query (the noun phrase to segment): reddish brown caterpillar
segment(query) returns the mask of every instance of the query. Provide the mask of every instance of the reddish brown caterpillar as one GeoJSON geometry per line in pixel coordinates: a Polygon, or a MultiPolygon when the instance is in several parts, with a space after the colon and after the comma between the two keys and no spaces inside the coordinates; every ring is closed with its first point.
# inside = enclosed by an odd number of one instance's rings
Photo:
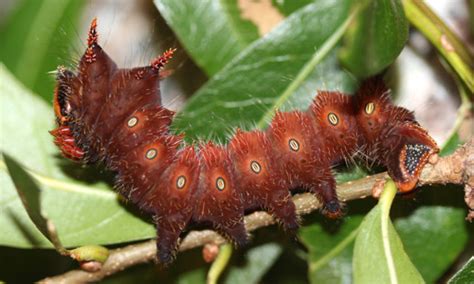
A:
{"type": "Polygon", "coordinates": [[[320,91],[307,111],[277,112],[267,130],[246,132],[238,130],[227,145],[203,144],[185,146],[181,136],[172,134],[169,129],[174,113],[161,105],[159,80],[161,70],[173,54],[173,50],[167,51],[148,66],[129,69],[119,69],[97,43],[96,21],[94,20],[89,31],[88,47],[79,64],[77,74],[59,67],[53,105],[59,127],[51,132],[65,157],[82,162],[103,162],[108,169],[117,172],[117,187],[119,192],[144,211],[152,215],[158,231],[158,258],[163,263],[169,263],[173,260],[181,233],[194,223],[212,227],[236,245],[244,245],[248,239],[243,220],[245,211],[259,209],[267,210],[291,233],[300,226],[290,194],[297,189],[313,193],[323,204],[322,212],[333,219],[342,215],[342,207],[335,190],[336,184],[331,168],[336,164],[359,153],[386,167],[402,193],[409,191],[416,185],[421,170],[430,156],[438,151],[437,145],[415,120],[413,113],[390,102],[387,89],[380,77],[364,81],[355,96],[347,96],[339,92],[320,91]]]}

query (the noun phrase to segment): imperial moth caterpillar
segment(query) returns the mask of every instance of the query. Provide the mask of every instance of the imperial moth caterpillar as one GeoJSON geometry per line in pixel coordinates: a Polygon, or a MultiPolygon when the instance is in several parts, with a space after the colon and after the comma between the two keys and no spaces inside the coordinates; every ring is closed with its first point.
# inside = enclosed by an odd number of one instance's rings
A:
{"type": "Polygon", "coordinates": [[[336,183],[331,170],[334,165],[359,153],[386,167],[401,192],[408,192],[415,187],[421,170],[431,155],[439,151],[435,142],[416,121],[412,112],[392,104],[388,95],[388,90],[379,76],[363,82],[354,97],[333,91],[320,91],[307,111],[276,112],[267,130],[242,131],[238,129],[228,145],[204,144],[186,145],[181,136],[169,132],[174,113],[160,104],[160,73],[175,51],[170,49],[147,66],[121,70],[98,44],[97,23],[94,19],[89,30],[88,46],[75,73],[59,66],[54,97],[54,106],[58,127],[51,132],[63,155],[72,160],[88,163],[103,162],[106,168],[117,173],[117,188],[120,193],[146,213],[151,215],[158,231],[157,245],[159,261],[165,264],[171,263],[175,257],[180,235],[190,224],[197,223],[214,229],[239,247],[249,240],[242,220],[246,211],[260,209],[268,211],[290,232],[294,232],[300,224],[290,194],[297,189],[313,193],[322,203],[322,213],[331,218],[342,217],[342,206],[335,191],[336,183]]]}

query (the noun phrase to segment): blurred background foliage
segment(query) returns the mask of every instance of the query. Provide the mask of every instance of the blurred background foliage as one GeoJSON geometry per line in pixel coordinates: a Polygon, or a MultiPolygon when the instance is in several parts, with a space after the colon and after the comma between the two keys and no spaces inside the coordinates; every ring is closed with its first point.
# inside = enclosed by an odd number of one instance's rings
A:
{"type": "MultiPolygon", "coordinates": [[[[155,56],[170,47],[178,47],[178,53],[169,66],[174,74],[162,82],[164,105],[179,112],[173,128],[187,132],[189,139],[210,139],[225,141],[234,127],[264,128],[274,107],[286,110],[306,108],[319,88],[352,92],[360,79],[387,70],[387,77],[397,103],[415,111],[418,118],[449,154],[472,135],[472,121],[457,124],[461,99],[473,94],[458,78],[457,74],[422,34],[409,26],[402,2],[394,0],[337,1],[325,0],[216,0],[202,1],[146,0],[134,1],[24,0],[0,2],[0,59],[1,151],[9,154],[32,173],[44,191],[41,201],[47,216],[55,222],[61,239],[67,247],[89,244],[105,244],[112,248],[155,236],[153,226],[131,206],[122,204],[110,189],[110,175],[97,168],[84,168],[61,159],[47,131],[55,127],[51,104],[54,82],[54,70],[59,64],[74,69],[84,50],[89,21],[96,16],[99,21],[99,42],[119,66],[128,67],[147,64],[155,56]]],[[[376,202],[368,199],[349,202],[347,215],[343,220],[329,221],[315,212],[306,217],[296,240],[290,240],[276,225],[256,231],[250,246],[234,253],[220,280],[227,283],[351,283],[353,275],[354,240],[361,222],[376,202]]],[[[451,186],[423,187],[411,198],[397,197],[392,208],[392,220],[409,258],[427,283],[446,282],[474,253],[474,226],[464,221],[465,209],[461,187],[451,186]]],[[[5,164],[0,163],[0,280],[11,282],[29,282],[77,268],[77,264],[51,249],[51,245],[33,225],[20,202],[5,164]]],[[[181,253],[171,269],[163,270],[152,264],[134,267],[104,280],[110,283],[162,282],[169,283],[203,283],[210,265],[204,262],[199,249],[181,253]]],[[[433,1],[426,2],[473,53],[472,2],[460,0],[433,1]]],[[[342,169],[337,180],[346,181],[367,174],[361,169],[342,169]]]]}

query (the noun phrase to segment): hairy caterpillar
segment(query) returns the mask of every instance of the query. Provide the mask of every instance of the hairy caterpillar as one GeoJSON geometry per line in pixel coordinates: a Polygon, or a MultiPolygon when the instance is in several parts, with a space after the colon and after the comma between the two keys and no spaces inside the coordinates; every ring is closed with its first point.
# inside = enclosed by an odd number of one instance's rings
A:
{"type": "Polygon", "coordinates": [[[362,83],[355,96],[348,96],[338,92],[320,91],[307,111],[276,112],[267,130],[245,132],[238,130],[227,145],[205,144],[185,145],[182,135],[174,135],[169,130],[174,113],[161,105],[159,80],[161,70],[172,56],[174,50],[169,50],[157,58],[148,66],[129,69],[119,69],[98,44],[95,19],[89,30],[88,46],[80,61],[77,74],[59,66],[53,105],[59,127],[51,132],[63,155],[73,160],[89,163],[103,162],[108,169],[117,172],[118,191],[145,212],[151,214],[158,231],[157,247],[159,262],[170,263],[174,258],[180,235],[191,224],[196,223],[215,229],[230,241],[239,246],[245,244],[248,237],[242,220],[246,211],[258,209],[268,210],[290,233],[300,226],[290,194],[295,190],[300,189],[313,193],[323,204],[322,213],[333,219],[342,215],[342,207],[335,190],[336,184],[331,169],[336,164],[359,153],[386,167],[401,192],[409,192],[416,184],[421,170],[431,155],[439,151],[436,144],[427,133],[415,120],[413,113],[390,102],[387,89],[380,78],[372,78],[362,83]]]}

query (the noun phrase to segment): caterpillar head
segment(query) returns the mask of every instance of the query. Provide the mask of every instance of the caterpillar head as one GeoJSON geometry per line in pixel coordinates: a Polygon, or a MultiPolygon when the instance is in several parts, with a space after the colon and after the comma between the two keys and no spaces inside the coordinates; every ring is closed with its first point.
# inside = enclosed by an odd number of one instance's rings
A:
{"type": "Polygon", "coordinates": [[[417,182],[422,169],[428,161],[429,157],[440,151],[435,142],[428,134],[416,121],[412,112],[392,104],[389,97],[389,90],[385,85],[381,77],[377,76],[366,80],[362,83],[356,94],[355,105],[357,121],[361,133],[359,141],[359,144],[367,156],[379,161],[387,166],[389,174],[396,183],[401,192],[407,192],[413,189],[417,182]]]}
{"type": "Polygon", "coordinates": [[[370,144],[382,139],[383,131],[387,129],[388,126],[407,121],[415,121],[413,113],[404,108],[395,106],[392,103],[390,99],[390,91],[386,86],[384,82],[380,76],[377,76],[363,81],[355,96],[354,104],[354,108],[356,112],[357,123],[359,127],[361,135],[361,140],[360,144],[370,144]]]}
{"type": "Polygon", "coordinates": [[[415,123],[409,122],[405,122],[394,127],[391,131],[384,144],[384,148],[391,151],[387,158],[386,162],[389,174],[395,182],[400,192],[409,192],[415,187],[422,170],[432,155],[438,153],[439,149],[435,141],[430,137],[426,131],[415,123]]]}

